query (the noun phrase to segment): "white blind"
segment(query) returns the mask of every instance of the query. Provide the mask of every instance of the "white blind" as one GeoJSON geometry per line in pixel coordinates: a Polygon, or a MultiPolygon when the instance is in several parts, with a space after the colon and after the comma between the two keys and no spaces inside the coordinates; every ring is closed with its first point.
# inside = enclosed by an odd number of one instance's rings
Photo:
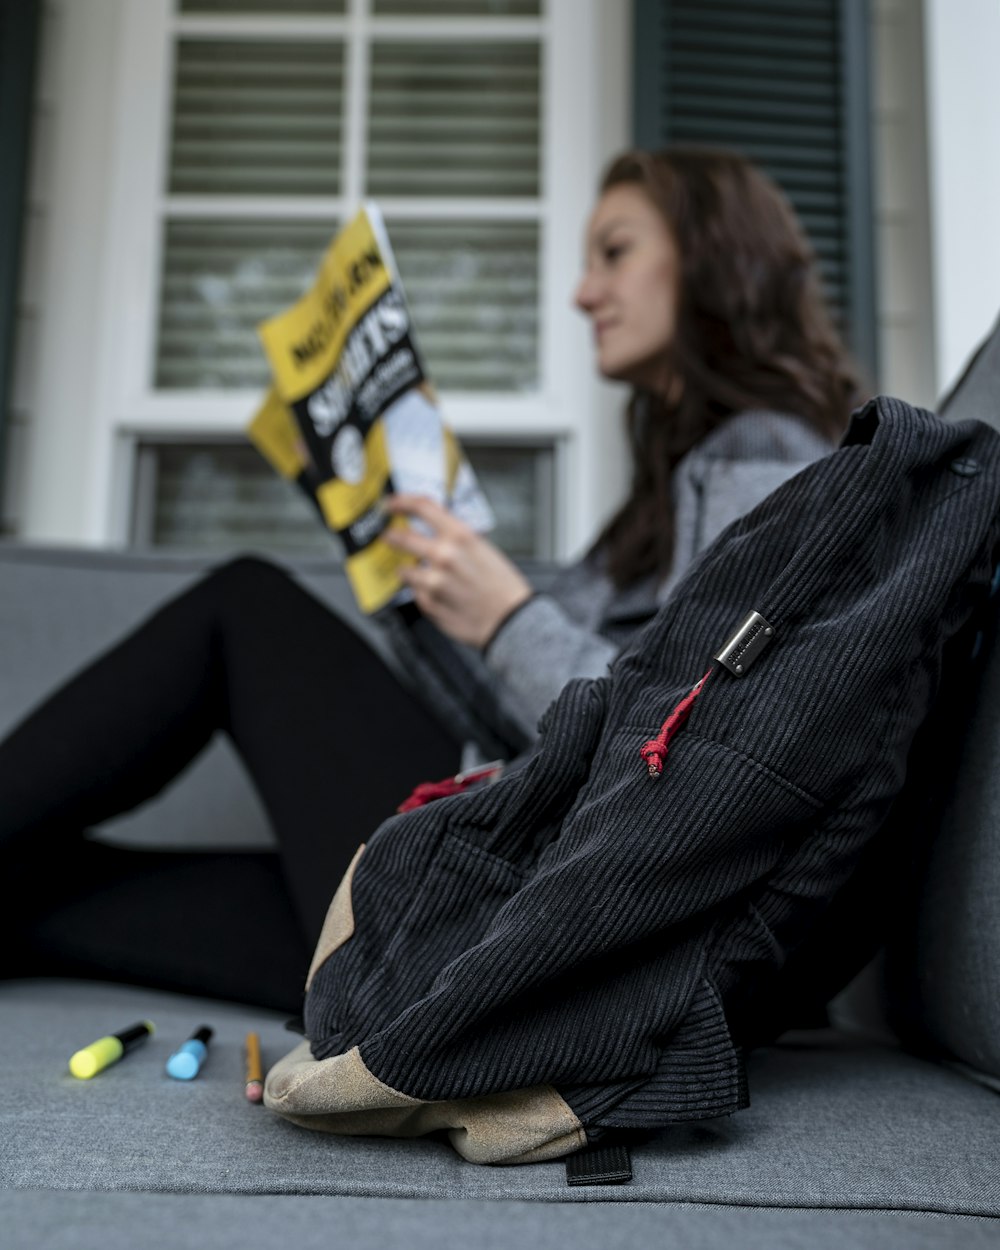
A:
{"type": "Polygon", "coordinates": [[[449,44],[433,42],[376,42],[371,53],[371,98],[367,136],[367,189],[371,195],[465,195],[532,196],[539,194],[540,122],[539,48],[530,42],[497,42],[449,44]]]}
{"type": "Polygon", "coordinates": [[[439,389],[513,391],[530,389],[538,385],[538,229],[535,223],[505,222],[407,222],[390,219],[386,222],[415,324],[417,340],[427,360],[430,374],[439,389]]]}
{"type": "Polygon", "coordinates": [[[373,0],[373,11],[376,16],[435,16],[538,17],[541,13],[541,0],[373,0]]]}
{"type": "MultiPolygon", "coordinates": [[[[536,389],[539,382],[540,233],[537,217],[522,209],[540,194],[542,88],[539,39],[452,39],[371,40],[361,195],[412,205],[427,197],[478,200],[475,213],[455,221],[390,209],[389,231],[430,375],[440,389],[505,393],[536,389]],[[513,219],[492,217],[487,206],[515,198],[522,204],[513,219]]],[[[312,282],[319,257],[339,224],[329,217],[269,218],[253,210],[254,197],[331,198],[340,194],[346,142],[344,40],[271,37],[236,39],[207,36],[177,38],[168,186],[172,205],[182,206],[185,196],[213,196],[214,216],[168,211],[164,222],[155,386],[162,389],[263,387],[269,379],[255,326],[295,301],[312,282]],[[226,215],[228,196],[241,211],[226,215]]],[[[539,7],[514,1],[461,0],[466,13],[512,14],[539,7]]],[[[444,0],[379,0],[410,16],[428,13],[444,0]]],[[[211,0],[185,0],[185,11],[207,11],[211,0]]]]}
{"type": "Polygon", "coordinates": [[[185,14],[273,15],[290,16],[313,15],[334,16],[343,15],[345,11],[345,0],[180,0],[179,11],[185,14]]]}
{"type": "Polygon", "coordinates": [[[182,39],[177,43],[172,141],[170,152],[169,189],[174,194],[336,194],[340,187],[344,69],[344,45],[340,42],[229,41],[182,39]]]}
{"type": "Polygon", "coordinates": [[[317,261],[337,226],[334,222],[180,219],[166,223],[155,385],[160,388],[236,388],[267,385],[268,368],[256,330],[257,323],[297,300],[313,281],[317,261]]]}
{"type": "MultiPolygon", "coordinates": [[[[265,387],[269,374],[256,329],[259,322],[294,302],[313,281],[317,262],[336,229],[334,222],[179,219],[166,225],[155,382],[160,389],[265,387]]],[[[421,348],[438,389],[506,391],[528,390],[538,383],[538,229],[536,223],[503,221],[412,222],[391,219],[387,223],[421,348]]]]}
{"type": "MultiPolygon", "coordinates": [[[[373,13],[377,16],[496,16],[538,17],[541,12],[541,0],[373,0],[373,13]]],[[[180,0],[179,11],[186,14],[341,15],[345,12],[345,0],[180,0]]]]}
{"type": "MultiPolygon", "coordinates": [[[[271,380],[256,326],[296,301],[313,282],[320,257],[345,217],[366,197],[380,201],[429,375],[439,390],[510,395],[539,389],[541,370],[539,354],[543,94],[541,0],[297,0],[178,0],[179,23],[174,42],[172,116],[164,201],[154,384],[161,391],[264,389],[271,380]],[[302,34],[307,16],[315,35],[302,34]],[[490,22],[476,36],[476,19],[490,22]],[[497,30],[511,18],[510,35],[497,30]]],[[[281,480],[250,446],[184,436],[183,441],[146,441],[140,451],[134,540],[176,547],[336,550],[303,496],[281,480]]],[[[554,478],[552,445],[526,443],[467,447],[499,519],[496,539],[515,556],[551,555],[554,478]]]]}
{"type": "Polygon", "coordinates": [[[251,446],[231,444],[146,444],[139,450],[140,466],[132,539],[136,544],[187,550],[237,549],[339,555],[336,537],[324,527],[306,496],[274,473],[251,446]]]}
{"type": "Polygon", "coordinates": [[[534,197],[540,193],[540,70],[538,42],[449,42],[441,41],[379,42],[373,43],[367,150],[367,188],[370,195],[534,197]]]}
{"type": "MultiPolygon", "coordinates": [[[[248,549],[318,554],[335,557],[341,553],[338,541],[324,526],[304,494],[276,475],[252,447],[233,443],[160,443],[148,441],[139,448],[140,467],[132,536],[134,543],[179,549],[248,549]]],[[[551,527],[553,480],[553,453],[545,446],[522,448],[469,444],[465,448],[494,510],[498,524],[491,537],[514,558],[552,558],[551,527]]]]}

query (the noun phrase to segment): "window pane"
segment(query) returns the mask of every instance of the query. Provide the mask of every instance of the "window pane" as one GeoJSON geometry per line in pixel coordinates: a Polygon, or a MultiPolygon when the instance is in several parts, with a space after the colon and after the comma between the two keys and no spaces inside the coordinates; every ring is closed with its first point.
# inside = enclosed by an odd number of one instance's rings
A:
{"type": "MultiPolygon", "coordinates": [[[[294,302],[312,285],[319,260],[337,227],[328,222],[183,219],[166,225],[155,383],[159,389],[265,387],[270,373],[255,327],[294,302]]],[[[538,383],[538,229],[534,223],[504,222],[393,223],[387,225],[413,315],[416,339],[427,359],[429,372],[437,388],[505,392],[535,388],[538,383]]]]}
{"type": "Polygon", "coordinates": [[[439,389],[509,391],[535,388],[538,384],[538,229],[535,223],[507,222],[407,223],[389,220],[387,227],[415,324],[417,341],[426,357],[429,374],[439,389]]]}
{"type": "Polygon", "coordinates": [[[253,447],[233,444],[203,445],[146,444],[141,450],[140,495],[136,502],[133,540],[136,544],[187,550],[220,550],[244,549],[329,554],[340,559],[338,540],[323,527],[307,496],[271,469],[253,447]],[[142,496],[144,491],[151,492],[152,498],[142,496]]]}
{"type": "Polygon", "coordinates": [[[367,191],[370,195],[537,196],[540,188],[540,61],[537,43],[492,41],[472,43],[407,41],[374,43],[372,50],[372,71],[368,137],[367,191]]]}
{"type": "Polygon", "coordinates": [[[340,184],[344,46],[341,42],[216,41],[183,39],[178,42],[169,184],[172,193],[229,194],[337,194],[340,184]]]}
{"type": "MultiPolygon", "coordinates": [[[[220,551],[238,549],[319,554],[341,559],[340,541],[325,528],[304,493],[274,472],[252,446],[234,443],[189,444],[147,442],[141,446],[132,543],[178,549],[220,551]]],[[[492,539],[514,558],[550,558],[552,550],[553,454],[551,447],[512,447],[469,444],[465,449],[498,518],[492,539]]]]}
{"type": "Polygon", "coordinates": [[[554,508],[554,453],[550,446],[528,447],[502,446],[465,442],[465,451],[493,508],[497,524],[491,538],[512,558],[551,559],[554,551],[553,532],[554,508]]]}
{"type": "Polygon", "coordinates": [[[318,262],[337,226],[330,222],[181,220],[168,223],[165,241],[155,384],[159,388],[266,387],[271,377],[256,329],[259,322],[295,302],[313,283],[318,262]]]}
{"type": "Polygon", "coordinates": [[[435,16],[538,17],[541,11],[541,0],[373,0],[373,11],[376,16],[435,16]]]}
{"type": "Polygon", "coordinates": [[[260,14],[289,15],[342,15],[345,11],[345,0],[180,0],[179,7],[181,13],[255,15],[260,14]]]}

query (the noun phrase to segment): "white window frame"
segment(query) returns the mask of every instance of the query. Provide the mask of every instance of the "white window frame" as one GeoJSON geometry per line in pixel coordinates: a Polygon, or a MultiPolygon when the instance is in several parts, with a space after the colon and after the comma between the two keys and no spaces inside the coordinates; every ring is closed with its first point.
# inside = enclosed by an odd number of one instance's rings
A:
{"type": "MultiPolygon", "coordinates": [[[[350,14],[343,18],[219,18],[176,15],[172,0],[85,0],[118,26],[113,52],[117,76],[112,95],[101,291],[75,294],[81,308],[90,304],[95,365],[87,419],[90,429],[88,461],[63,477],[76,498],[65,498],[34,529],[52,537],[73,513],[74,540],[118,545],[128,540],[136,445],[154,439],[240,437],[260,398],[260,391],[156,391],[153,386],[162,223],[169,202],[172,216],[209,212],[220,203],[213,197],[183,197],[183,207],[164,192],[170,138],[171,56],[176,33],[223,33],[245,38],[279,32],[290,37],[352,36],[345,108],[353,142],[346,142],[341,196],[312,198],[240,197],[246,213],[315,217],[319,212],[344,221],[360,200],[362,144],[356,141],[364,120],[368,37],[433,37],[437,28],[455,38],[471,31],[503,38],[540,36],[543,56],[543,168],[540,200],[478,202],[485,215],[540,221],[540,384],[536,393],[505,396],[444,391],[444,413],[460,436],[491,441],[552,442],[556,450],[555,553],[575,555],[619,496],[624,476],[624,452],[615,413],[624,396],[596,380],[588,326],[570,305],[580,266],[583,233],[601,168],[608,155],[626,142],[629,95],[626,68],[630,51],[629,0],[546,0],[539,19],[372,19],[369,0],[349,0],[350,14]]],[[[469,217],[470,201],[382,199],[385,214],[469,217]]],[[[63,384],[62,402],[70,401],[71,390],[63,384]]]]}

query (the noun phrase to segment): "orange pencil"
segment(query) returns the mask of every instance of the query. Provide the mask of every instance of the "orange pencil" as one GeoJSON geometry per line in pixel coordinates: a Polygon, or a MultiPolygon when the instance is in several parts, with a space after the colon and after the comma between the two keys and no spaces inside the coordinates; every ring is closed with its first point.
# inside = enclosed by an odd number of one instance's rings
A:
{"type": "Polygon", "coordinates": [[[245,1096],[251,1103],[261,1103],[263,1096],[263,1077],[261,1064],[259,1035],[255,1032],[249,1032],[246,1037],[246,1073],[245,1096]]]}

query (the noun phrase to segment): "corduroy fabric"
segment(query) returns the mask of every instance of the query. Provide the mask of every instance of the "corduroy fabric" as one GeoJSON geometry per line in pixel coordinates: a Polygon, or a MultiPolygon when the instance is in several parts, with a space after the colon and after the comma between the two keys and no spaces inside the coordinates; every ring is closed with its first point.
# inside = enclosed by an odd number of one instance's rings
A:
{"type": "Polygon", "coordinates": [[[356,864],[351,895],[356,932],[316,970],[305,1005],[306,1030],[317,1061],[357,1047],[374,1079],[414,1099],[436,1101],[547,1084],[559,1091],[593,1138],[608,1128],[652,1126],[735,1111],[748,1102],[738,1037],[789,955],[809,933],[881,824],[905,777],[907,752],[934,698],[944,646],[988,589],[998,537],[1000,436],[977,421],[954,426],[895,400],[879,398],[858,414],[840,450],[797,475],[726,532],[695,562],[669,601],[602,680],[572,682],[547,712],[535,758],[494,786],[437,802],[382,825],[356,864]],[[753,608],[774,626],[774,640],[742,678],[717,666],[670,749],[662,777],[651,779],[638,751],[692,687],[730,632],[753,608]]]}

